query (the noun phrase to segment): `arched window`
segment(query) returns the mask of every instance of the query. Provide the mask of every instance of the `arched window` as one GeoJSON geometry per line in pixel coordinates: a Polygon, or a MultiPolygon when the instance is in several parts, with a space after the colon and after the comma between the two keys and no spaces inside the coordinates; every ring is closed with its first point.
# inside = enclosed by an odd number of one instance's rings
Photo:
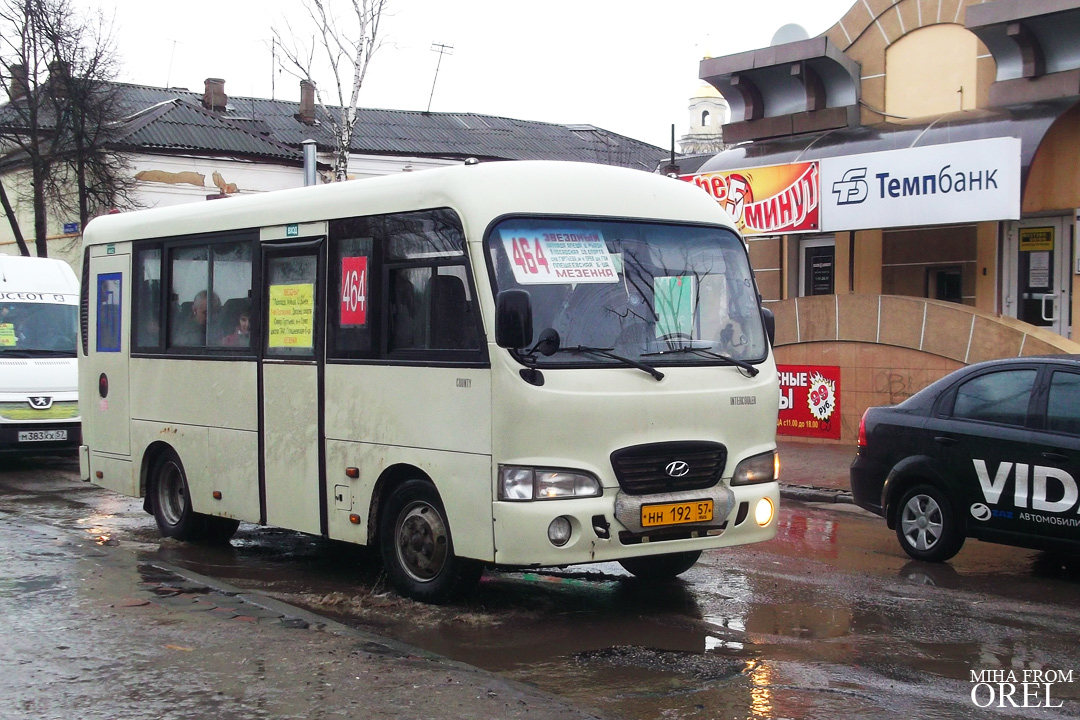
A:
{"type": "Polygon", "coordinates": [[[701,116],[701,127],[708,127],[710,124],[710,110],[703,110],[701,116]]]}

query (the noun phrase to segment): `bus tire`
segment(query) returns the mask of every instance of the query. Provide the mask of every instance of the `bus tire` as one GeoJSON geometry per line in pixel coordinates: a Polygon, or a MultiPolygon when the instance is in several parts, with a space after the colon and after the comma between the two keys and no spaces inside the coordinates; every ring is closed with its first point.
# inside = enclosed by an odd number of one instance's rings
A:
{"type": "Polygon", "coordinates": [[[170,448],[164,450],[155,460],[149,485],[149,495],[152,511],[160,533],[164,537],[185,541],[196,540],[200,534],[201,518],[192,510],[189,493],[189,488],[183,466],[176,452],[170,448]]]}
{"type": "Polygon", "coordinates": [[[445,602],[475,587],[482,572],[481,564],[455,556],[449,524],[442,502],[434,486],[426,480],[410,479],[393,488],[385,502],[379,524],[380,548],[385,571],[393,587],[401,594],[416,600],[431,603],[445,602]]]}
{"type": "Polygon", "coordinates": [[[638,578],[657,581],[670,580],[691,568],[700,558],[701,550],[658,555],[629,558],[618,561],[623,568],[638,578]]]}

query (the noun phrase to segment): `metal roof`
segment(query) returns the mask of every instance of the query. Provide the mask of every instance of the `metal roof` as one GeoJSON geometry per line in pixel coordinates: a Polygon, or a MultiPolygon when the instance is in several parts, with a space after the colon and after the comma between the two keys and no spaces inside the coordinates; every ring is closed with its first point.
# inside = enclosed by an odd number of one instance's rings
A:
{"type": "MultiPolygon", "coordinates": [[[[589,125],[565,125],[467,113],[444,113],[358,108],[351,150],[355,154],[400,155],[423,157],[518,160],[539,159],[581,161],[653,171],[666,152],[661,148],[589,125]]],[[[184,150],[203,153],[252,154],[283,158],[282,146],[299,149],[304,140],[313,139],[321,151],[332,151],[335,143],[327,110],[340,113],[340,108],[316,109],[317,123],[309,126],[298,119],[299,102],[229,96],[227,109],[219,114],[202,108],[203,92],[118,83],[113,83],[118,93],[118,103],[139,127],[126,134],[126,144],[138,149],[167,151],[184,150]]]]}

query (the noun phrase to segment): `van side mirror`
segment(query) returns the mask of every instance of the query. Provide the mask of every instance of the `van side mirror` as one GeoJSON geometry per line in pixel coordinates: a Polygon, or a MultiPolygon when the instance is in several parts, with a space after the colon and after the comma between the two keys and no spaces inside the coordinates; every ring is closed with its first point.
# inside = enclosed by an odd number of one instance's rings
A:
{"type": "Polygon", "coordinates": [[[761,307],[761,312],[770,346],[775,345],[775,315],[771,310],[765,307],[761,307]]]}
{"type": "Polygon", "coordinates": [[[499,292],[496,299],[495,335],[496,344],[501,347],[511,349],[525,348],[531,344],[533,335],[531,301],[529,292],[519,289],[511,289],[499,292]]]}

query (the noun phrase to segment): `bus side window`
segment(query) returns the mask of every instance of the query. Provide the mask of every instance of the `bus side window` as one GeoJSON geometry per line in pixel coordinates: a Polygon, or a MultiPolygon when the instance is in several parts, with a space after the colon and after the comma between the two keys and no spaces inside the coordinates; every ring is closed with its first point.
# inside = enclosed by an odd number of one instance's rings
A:
{"type": "Polygon", "coordinates": [[[459,275],[442,272],[449,270],[464,268],[439,268],[439,273],[432,277],[431,294],[431,348],[436,349],[473,349],[477,348],[476,337],[476,328],[464,281],[459,275]]]}
{"type": "Polygon", "coordinates": [[[389,351],[425,348],[421,311],[422,303],[417,297],[419,293],[415,280],[419,282],[422,288],[428,283],[426,275],[430,272],[427,268],[394,269],[390,272],[389,281],[391,299],[389,311],[389,351]]]}

